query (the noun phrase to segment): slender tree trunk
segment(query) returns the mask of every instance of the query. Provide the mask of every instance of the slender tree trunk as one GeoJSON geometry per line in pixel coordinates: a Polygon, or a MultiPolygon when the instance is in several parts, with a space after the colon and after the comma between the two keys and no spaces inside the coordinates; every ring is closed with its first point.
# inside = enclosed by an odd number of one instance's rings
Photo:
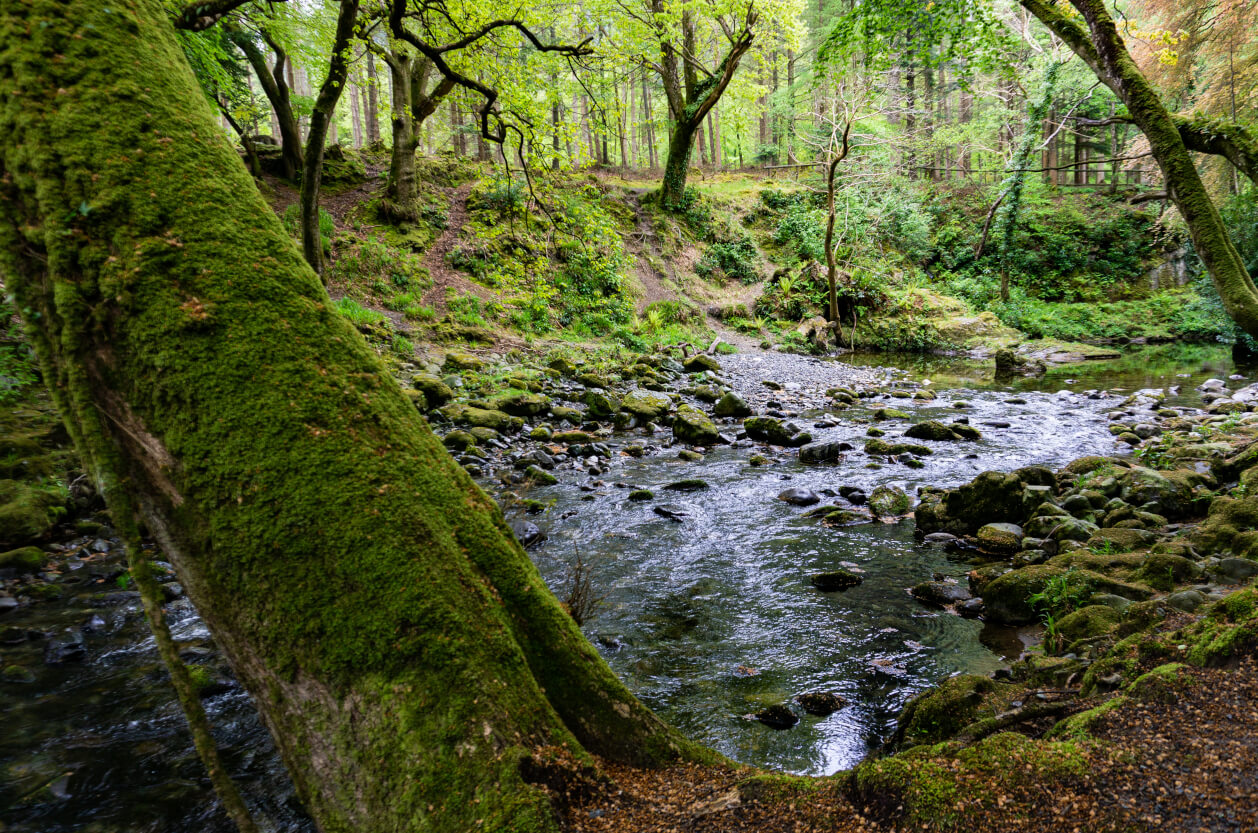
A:
{"type": "Polygon", "coordinates": [[[285,179],[295,180],[303,164],[303,152],[299,125],[292,109],[290,95],[291,86],[285,79],[285,66],[288,62],[286,54],[272,43],[275,59],[274,67],[268,67],[264,53],[249,35],[229,28],[228,35],[244,53],[271,105],[281,144],[281,160],[285,179]]]}
{"type": "Polygon", "coordinates": [[[378,110],[378,77],[373,52],[367,51],[367,76],[368,82],[367,86],[366,119],[366,138],[368,144],[373,145],[380,141],[380,134],[378,110]]]}
{"type": "Polygon", "coordinates": [[[717,109],[713,107],[713,111],[708,115],[707,120],[708,141],[710,150],[710,158],[714,169],[719,169],[721,165],[721,158],[719,142],[717,136],[715,124],[717,117],[717,109]]]}
{"type": "Polygon", "coordinates": [[[646,142],[648,148],[649,164],[649,169],[654,171],[657,167],[657,159],[656,140],[652,115],[647,78],[644,70],[642,78],[642,96],[646,142]]]}
{"type": "Polygon", "coordinates": [[[355,148],[361,148],[363,144],[363,129],[360,108],[360,101],[359,86],[356,84],[350,84],[350,101],[352,121],[353,141],[355,148]]]}
{"type": "Polygon", "coordinates": [[[348,63],[345,52],[353,35],[360,0],[341,0],[329,70],[312,110],[304,160],[300,197],[303,254],[316,273],[322,274],[324,265],[322,239],[319,220],[319,199],[326,137],[348,72],[348,63]]]}
{"type": "Polygon", "coordinates": [[[616,678],[549,591],[493,504],[448,454],[359,334],[331,308],[324,290],[254,186],[200,93],[159,0],[30,0],[0,7],[0,75],[15,81],[23,106],[0,108],[0,268],[21,305],[38,313],[24,317],[49,388],[85,463],[121,521],[136,507],[262,716],[318,830],[366,833],[559,829],[542,782],[565,776],[549,751],[559,747],[644,766],[698,751],[644,708],[616,678]]]}

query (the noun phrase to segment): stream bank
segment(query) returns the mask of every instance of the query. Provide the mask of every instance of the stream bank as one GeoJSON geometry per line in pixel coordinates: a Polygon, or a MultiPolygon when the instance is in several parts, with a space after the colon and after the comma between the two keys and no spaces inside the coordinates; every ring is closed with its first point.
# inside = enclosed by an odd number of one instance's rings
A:
{"type": "MultiPolygon", "coordinates": [[[[796,772],[827,773],[853,766],[894,733],[902,705],[955,672],[986,678],[1012,666],[1039,629],[996,626],[926,606],[907,591],[925,581],[966,583],[971,565],[939,545],[920,542],[894,505],[875,523],[864,508],[880,486],[911,496],[921,487],[958,487],[982,471],[1038,464],[1059,467],[1081,455],[1121,452],[1107,415],[1134,391],[1158,381],[1180,389],[1166,404],[1201,405],[1196,384],[1232,371],[1224,352],[1192,352],[1156,371],[1148,354],[1132,369],[1076,366],[1044,378],[996,382],[985,369],[964,363],[907,361],[904,367],[842,364],[774,353],[729,355],[691,368],[660,357],[583,368],[559,355],[526,364],[455,354],[408,380],[436,427],[499,501],[559,598],[568,597],[578,554],[598,600],[584,629],[615,669],[659,713],[737,760],[796,772]],[[962,418],[981,433],[980,439],[912,439],[921,450],[887,454],[870,440],[894,444],[910,426],[930,419],[948,426],[962,418]],[[746,410],[778,423],[786,446],[741,437],[745,416],[709,416],[709,412],[746,410]],[[819,590],[811,577],[840,570],[860,576],[860,584],[840,593],[819,590]],[[804,433],[837,456],[827,463],[801,464],[796,444],[804,433]],[[796,697],[832,693],[840,707],[826,716],[806,714],[796,697]],[[746,715],[783,705],[798,721],[777,730],[746,715]],[[853,514],[837,525],[807,513],[828,504],[853,514]],[[778,498],[791,488],[816,495],[818,504],[802,507],[778,498]],[[678,442],[678,428],[695,432],[706,444],[678,442]]],[[[23,639],[2,647],[5,665],[26,669],[34,681],[4,683],[5,713],[16,719],[0,753],[4,768],[3,820],[16,830],[224,830],[138,612],[138,601],[121,586],[121,555],[106,526],[74,528],[61,525],[47,575],[6,578],[6,593],[20,585],[62,587],[60,599],[24,598],[0,625],[22,631],[23,639]],[[71,649],[61,662],[45,662],[53,644],[71,649]]],[[[291,831],[307,829],[264,731],[170,575],[166,584],[186,659],[205,669],[207,707],[250,801],[291,831]]]]}

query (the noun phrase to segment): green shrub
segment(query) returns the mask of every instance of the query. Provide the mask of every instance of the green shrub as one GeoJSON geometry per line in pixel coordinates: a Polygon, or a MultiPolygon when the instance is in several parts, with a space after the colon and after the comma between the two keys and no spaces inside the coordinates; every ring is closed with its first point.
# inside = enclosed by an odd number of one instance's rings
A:
{"type": "Polygon", "coordinates": [[[333,302],[332,306],[340,314],[355,325],[370,325],[387,321],[387,317],[381,312],[364,307],[355,299],[348,297],[344,297],[333,302]]]}

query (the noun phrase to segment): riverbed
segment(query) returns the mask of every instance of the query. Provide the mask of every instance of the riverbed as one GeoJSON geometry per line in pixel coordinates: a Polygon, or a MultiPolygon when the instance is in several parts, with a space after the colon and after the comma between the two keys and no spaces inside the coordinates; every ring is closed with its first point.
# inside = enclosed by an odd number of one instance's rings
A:
{"type": "MultiPolygon", "coordinates": [[[[921,485],[954,486],[985,470],[1061,464],[1081,455],[1119,452],[1105,414],[1134,389],[1180,387],[1171,403],[1200,404],[1191,394],[1202,379],[1235,373],[1225,347],[1135,349],[1114,363],[1053,368],[1045,377],[996,381],[987,366],[963,360],[855,355],[838,362],[759,352],[722,357],[723,375],[760,410],[774,410],[806,427],[817,440],[851,443],[855,448],[840,462],[803,467],[790,451],[773,452],[750,442],[716,448],[698,462],[681,461],[663,436],[618,435],[610,440],[614,451],[632,442],[656,451],[640,458],[615,454],[604,472],[559,471],[559,485],[535,488],[528,496],[551,505],[543,514],[526,516],[547,535],[530,553],[554,590],[564,594],[577,556],[590,568],[591,589],[601,600],[583,630],[643,701],[692,737],[739,761],[798,773],[827,774],[854,765],[891,732],[901,705],[912,695],[954,673],[991,673],[1015,658],[1034,634],[987,628],[982,622],[926,608],[909,596],[906,588],[937,576],[962,577],[968,568],[939,548],[914,541],[912,520],[829,528],[776,497],[783,489],[895,486],[911,494],[921,485]],[[978,442],[933,442],[921,468],[874,462],[860,450],[877,408],[899,408],[917,419],[966,420],[984,434],[978,442]],[[840,711],[778,731],[746,717],[758,709],[816,690],[834,692],[845,702],[840,711]],[[837,415],[823,409],[825,389],[856,377],[878,384],[883,393],[837,415]],[[841,593],[821,593],[808,583],[810,573],[842,567],[861,572],[863,584],[841,593]],[[675,493],[661,487],[687,477],[707,481],[706,491],[675,493]],[[891,395],[923,389],[937,391],[933,401],[891,395]],[[628,501],[634,488],[654,491],[654,501],[628,501]],[[752,454],[766,454],[768,465],[751,467],[752,454]],[[677,519],[654,512],[663,503],[677,519]]],[[[8,831],[230,831],[213,800],[143,621],[136,595],[112,584],[121,554],[105,539],[95,556],[65,574],[66,597],[24,608],[0,620],[0,660],[34,671],[31,683],[0,683],[0,824],[8,831]],[[46,665],[47,646],[81,637],[80,657],[46,665]]],[[[178,598],[170,607],[187,661],[205,665],[217,683],[205,701],[226,757],[250,802],[283,831],[311,830],[248,696],[232,681],[189,602],[178,598]]],[[[911,421],[879,421],[891,439],[911,421]]],[[[89,535],[74,546],[97,547],[89,535]]]]}

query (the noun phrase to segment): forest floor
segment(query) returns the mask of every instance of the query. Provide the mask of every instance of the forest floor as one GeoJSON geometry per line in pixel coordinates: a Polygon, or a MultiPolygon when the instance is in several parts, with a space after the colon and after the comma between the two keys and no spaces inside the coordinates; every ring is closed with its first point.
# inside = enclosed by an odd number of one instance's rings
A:
{"type": "Polygon", "coordinates": [[[887,795],[879,807],[855,806],[849,796],[847,774],[809,782],[799,779],[780,785],[748,778],[750,770],[688,764],[655,771],[603,764],[618,790],[591,800],[574,800],[566,817],[571,830],[581,833],[750,833],[802,833],[806,831],[837,833],[898,833],[909,830],[988,831],[992,833],[1144,833],[1251,833],[1258,830],[1258,659],[1250,655],[1232,669],[1192,669],[1192,681],[1173,698],[1128,703],[1105,714],[1091,728],[1091,739],[1080,745],[1086,760],[1086,774],[1069,780],[1037,768],[1033,760],[1010,760],[1000,771],[953,773],[965,781],[964,798],[933,818],[905,818],[895,796],[887,795]]]}

